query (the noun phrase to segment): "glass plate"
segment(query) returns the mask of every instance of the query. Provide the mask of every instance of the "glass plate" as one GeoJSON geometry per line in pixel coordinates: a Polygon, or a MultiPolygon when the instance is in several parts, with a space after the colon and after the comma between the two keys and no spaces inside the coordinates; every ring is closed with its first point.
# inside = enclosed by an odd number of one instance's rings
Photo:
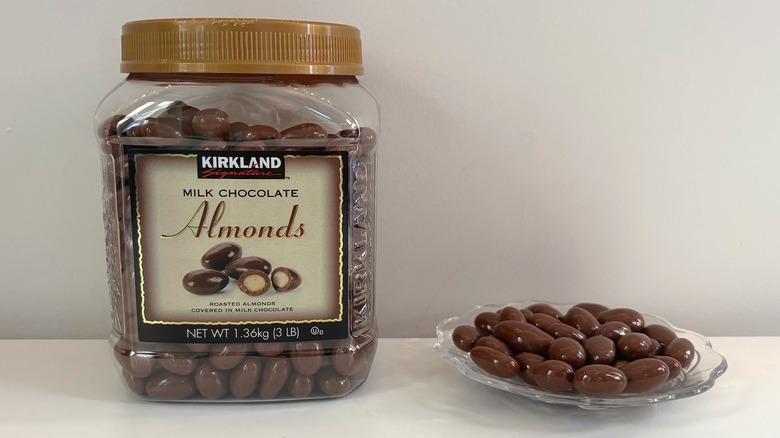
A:
{"type": "MultiPolygon", "coordinates": [[[[663,319],[653,315],[642,313],[646,324],[659,324],[669,327],[680,337],[686,338],[692,342],[696,350],[696,356],[690,366],[684,371],[683,376],[668,382],[653,391],[640,394],[625,394],[601,397],[587,396],[574,391],[558,393],[548,391],[528,385],[518,377],[512,378],[501,378],[487,373],[474,364],[467,353],[457,348],[452,341],[452,330],[461,325],[472,325],[476,314],[488,311],[495,312],[506,306],[513,306],[521,309],[539,301],[525,301],[499,305],[485,305],[474,307],[463,315],[445,319],[436,326],[437,338],[434,347],[439,354],[465,376],[480,383],[542,402],[577,406],[584,409],[600,409],[620,407],[638,406],[695,396],[710,389],[727,368],[727,363],[724,357],[713,350],[710,341],[705,337],[697,333],[675,327],[663,319]]],[[[547,303],[564,313],[575,304],[547,303]]]]}

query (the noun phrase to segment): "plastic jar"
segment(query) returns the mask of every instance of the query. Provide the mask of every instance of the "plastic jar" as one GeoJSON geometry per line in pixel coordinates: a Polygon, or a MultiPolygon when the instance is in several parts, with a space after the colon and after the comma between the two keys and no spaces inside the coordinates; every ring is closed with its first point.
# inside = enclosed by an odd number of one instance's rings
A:
{"type": "Polygon", "coordinates": [[[379,117],[376,100],[355,78],[363,72],[359,29],[344,25],[295,21],[240,19],[169,19],[131,22],[123,26],[121,71],[130,75],[101,102],[95,118],[103,173],[107,263],[113,325],[110,341],[119,370],[128,389],[144,398],[159,400],[273,400],[339,397],[352,391],[366,379],[378,341],[374,316],[375,156],[379,117]]]}

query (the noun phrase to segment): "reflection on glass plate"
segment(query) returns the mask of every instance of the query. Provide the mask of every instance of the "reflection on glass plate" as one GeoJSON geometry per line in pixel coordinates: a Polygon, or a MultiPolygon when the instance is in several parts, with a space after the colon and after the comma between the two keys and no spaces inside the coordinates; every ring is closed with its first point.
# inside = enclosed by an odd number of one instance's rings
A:
{"type": "MultiPolygon", "coordinates": [[[[541,301],[528,301],[497,305],[488,305],[478,306],[459,316],[446,319],[436,326],[437,338],[434,347],[438,353],[467,377],[481,383],[535,400],[556,404],[575,405],[585,409],[600,409],[616,407],[638,406],[694,396],[710,389],[727,368],[727,363],[724,357],[713,350],[708,339],[697,333],[675,327],[657,316],[643,313],[646,325],[659,324],[669,327],[680,337],[686,338],[692,342],[696,350],[696,356],[693,362],[684,372],[684,377],[670,381],[650,392],[639,394],[622,394],[614,396],[602,397],[587,396],[574,391],[559,393],[552,392],[528,385],[518,377],[509,379],[494,376],[485,372],[474,364],[467,353],[457,348],[452,342],[452,330],[461,325],[472,325],[476,315],[488,311],[495,312],[506,306],[521,308],[541,301]]],[[[564,313],[575,304],[564,304],[548,303],[564,313]]]]}

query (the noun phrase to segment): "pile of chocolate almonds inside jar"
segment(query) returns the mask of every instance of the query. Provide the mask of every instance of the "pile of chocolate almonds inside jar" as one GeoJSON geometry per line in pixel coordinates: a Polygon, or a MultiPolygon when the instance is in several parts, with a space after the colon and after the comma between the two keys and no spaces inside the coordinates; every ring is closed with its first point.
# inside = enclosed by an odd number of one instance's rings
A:
{"type": "Polygon", "coordinates": [[[233,344],[157,344],[158,352],[150,351],[139,353],[137,345],[126,339],[119,339],[114,346],[114,357],[121,367],[126,386],[137,395],[157,400],[258,400],[336,397],[347,394],[366,379],[377,343],[362,339],[322,342],[233,344]]]}
{"type": "Polygon", "coordinates": [[[692,363],[695,357],[694,345],[687,339],[679,337],[667,326],[656,324],[646,325],[641,312],[627,308],[611,308],[595,303],[578,303],[563,313],[548,303],[536,303],[520,309],[508,305],[497,312],[482,312],[475,317],[473,325],[461,325],[452,330],[452,340],[456,347],[468,353],[473,363],[488,374],[509,379],[518,377],[527,384],[555,393],[575,391],[583,395],[600,397],[651,392],[672,380],[684,378],[684,372],[692,363]]]}
{"type": "Polygon", "coordinates": [[[320,148],[324,150],[348,150],[354,160],[361,151],[354,139],[360,138],[362,148],[373,147],[376,135],[372,128],[366,127],[329,132],[324,128],[314,123],[301,123],[284,128],[276,128],[268,125],[256,124],[249,125],[243,121],[233,121],[228,113],[216,108],[199,109],[182,101],[173,101],[166,104],[165,109],[157,115],[136,119],[131,116],[122,114],[109,117],[98,128],[98,137],[107,140],[102,143],[105,153],[113,154],[119,142],[116,137],[122,137],[124,145],[159,146],[173,148],[181,146],[195,150],[265,150],[269,148],[293,145],[300,147],[300,142],[290,142],[290,140],[321,140],[317,143],[307,143],[305,148],[320,148]],[[131,141],[138,137],[146,139],[141,141],[131,141]]]}

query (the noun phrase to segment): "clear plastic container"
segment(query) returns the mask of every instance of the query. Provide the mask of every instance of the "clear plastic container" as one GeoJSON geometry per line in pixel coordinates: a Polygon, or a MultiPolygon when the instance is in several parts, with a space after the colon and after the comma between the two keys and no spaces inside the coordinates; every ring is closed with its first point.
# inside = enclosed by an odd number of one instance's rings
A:
{"type": "Polygon", "coordinates": [[[126,23],[122,38],[122,71],[130,75],[101,102],[95,119],[103,170],[106,247],[113,327],[110,341],[119,370],[129,390],[152,400],[248,401],[326,398],[346,395],[366,380],[378,340],[374,316],[375,158],[379,117],[377,102],[356,78],[362,71],[359,30],[336,24],[273,20],[217,19],[170,19],[126,23]]]}

